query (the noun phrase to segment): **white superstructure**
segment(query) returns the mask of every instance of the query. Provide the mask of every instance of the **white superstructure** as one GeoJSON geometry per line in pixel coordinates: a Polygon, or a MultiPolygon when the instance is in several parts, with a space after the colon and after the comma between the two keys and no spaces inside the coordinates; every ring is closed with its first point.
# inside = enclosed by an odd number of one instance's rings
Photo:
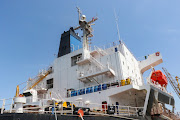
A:
{"type": "Polygon", "coordinates": [[[150,79],[146,85],[143,79],[143,73],[148,70],[157,65],[163,62],[162,57],[160,53],[154,53],[150,55],[143,61],[138,61],[134,56],[129,50],[126,45],[119,40],[119,41],[114,42],[108,46],[101,47],[93,46],[89,46],[88,38],[93,36],[91,26],[93,22],[97,20],[97,18],[90,20],[92,21],[87,22],[84,15],[79,21],[79,27],[75,28],[63,33],[61,37],[61,41],[58,56],[47,70],[41,71],[37,77],[33,79],[29,79],[27,85],[26,89],[23,93],[26,98],[26,104],[24,104],[24,107],[32,105],[37,106],[41,106],[49,104],[49,100],[69,101],[72,102],[78,106],[83,106],[92,108],[97,108],[101,109],[103,104],[105,103],[109,105],[125,106],[129,109],[131,108],[142,109],[144,115],[148,114],[151,110],[153,103],[156,107],[160,100],[163,104],[163,101],[159,99],[158,95],[162,94],[167,97],[169,102],[164,103],[174,106],[174,103],[170,103],[174,100],[172,96],[166,92],[166,88],[161,86],[157,84],[151,83],[150,79]],[[83,32],[83,42],[79,41],[79,36],[74,32],[80,28],[83,32]],[[152,106],[147,106],[151,103],[148,102],[152,102],[152,106]],[[150,96],[156,96],[152,99],[150,96]]]}

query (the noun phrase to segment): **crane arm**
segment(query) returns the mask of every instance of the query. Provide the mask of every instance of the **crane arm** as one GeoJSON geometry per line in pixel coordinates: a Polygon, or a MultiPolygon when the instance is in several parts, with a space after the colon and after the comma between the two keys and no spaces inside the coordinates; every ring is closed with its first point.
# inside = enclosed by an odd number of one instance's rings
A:
{"type": "Polygon", "coordinates": [[[52,72],[52,69],[50,69],[45,73],[46,74],[40,77],[39,78],[30,88],[29,86],[29,90],[33,88],[38,84],[45,78],[52,72]]]}

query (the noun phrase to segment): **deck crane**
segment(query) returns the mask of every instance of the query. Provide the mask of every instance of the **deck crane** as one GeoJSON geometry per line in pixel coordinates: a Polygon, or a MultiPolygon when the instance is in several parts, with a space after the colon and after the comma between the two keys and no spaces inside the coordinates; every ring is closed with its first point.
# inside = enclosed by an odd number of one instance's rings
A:
{"type": "Polygon", "coordinates": [[[166,68],[161,68],[163,69],[165,73],[167,78],[171,85],[174,90],[179,98],[180,100],[180,90],[179,77],[176,76],[175,79],[176,79],[175,81],[169,72],[168,72],[166,68]]]}
{"type": "MultiPolygon", "coordinates": [[[[50,68],[42,74],[40,76],[39,74],[37,80],[29,87],[26,89],[29,90],[33,88],[37,85],[45,78],[51,73],[52,73],[52,67],[48,67],[50,68]]],[[[20,94],[19,84],[18,86],[17,84],[16,91],[16,95],[14,96],[18,97],[22,95],[23,94],[20,94]]]]}
{"type": "Polygon", "coordinates": [[[39,76],[38,77],[38,78],[34,84],[28,88],[29,90],[33,88],[38,84],[45,78],[52,72],[52,67],[50,67],[45,73],[39,76]]]}
{"type": "Polygon", "coordinates": [[[178,86],[179,91],[180,89],[180,88],[179,79],[180,79],[177,75],[175,78],[177,82],[178,86]]]}

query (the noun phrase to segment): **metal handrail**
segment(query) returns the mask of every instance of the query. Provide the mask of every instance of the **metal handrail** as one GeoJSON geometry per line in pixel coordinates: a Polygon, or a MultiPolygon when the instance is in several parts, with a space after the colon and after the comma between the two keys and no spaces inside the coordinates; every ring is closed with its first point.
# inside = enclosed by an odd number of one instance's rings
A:
{"type": "MultiPolygon", "coordinates": [[[[100,46],[97,47],[100,48],[103,50],[110,48],[114,46],[120,45],[122,43],[118,40],[113,42],[100,46]]],[[[95,50],[97,46],[91,46],[90,49],[91,51],[95,50]]]]}
{"type": "MultiPolygon", "coordinates": [[[[115,114],[118,115],[125,115],[130,116],[134,115],[138,116],[138,111],[140,108],[143,112],[144,107],[137,107],[127,106],[115,105],[111,105],[115,107],[115,114]]],[[[96,107],[93,107],[90,109],[95,110],[96,108],[97,112],[99,109],[100,111],[105,113],[105,115],[106,113],[107,115],[106,110],[109,110],[105,108],[109,106],[110,105],[104,104],[90,103],[89,104],[88,106],[92,105],[96,105],[96,107]],[[104,109],[102,109],[102,106],[104,105],[104,109]]]]}
{"type": "Polygon", "coordinates": [[[103,64],[101,64],[98,60],[91,56],[90,55],[90,60],[94,63],[99,67],[102,69],[105,68],[103,64]]]}

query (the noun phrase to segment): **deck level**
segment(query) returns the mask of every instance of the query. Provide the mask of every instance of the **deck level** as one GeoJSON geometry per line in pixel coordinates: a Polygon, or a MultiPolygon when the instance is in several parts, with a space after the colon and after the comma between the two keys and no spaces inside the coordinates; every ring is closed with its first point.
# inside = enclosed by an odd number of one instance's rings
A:
{"type": "MultiPolygon", "coordinates": [[[[55,120],[55,116],[51,114],[33,114],[27,113],[19,114],[16,113],[12,114],[1,114],[0,116],[0,120],[55,120]]],[[[137,120],[135,119],[139,120],[143,120],[143,119],[139,117],[137,118],[127,117],[129,118],[125,117],[120,117],[104,116],[89,115],[87,116],[82,117],[86,120],[137,120]]],[[[57,115],[57,119],[60,120],[81,120],[81,118],[80,118],[76,115],[57,115]]]]}

